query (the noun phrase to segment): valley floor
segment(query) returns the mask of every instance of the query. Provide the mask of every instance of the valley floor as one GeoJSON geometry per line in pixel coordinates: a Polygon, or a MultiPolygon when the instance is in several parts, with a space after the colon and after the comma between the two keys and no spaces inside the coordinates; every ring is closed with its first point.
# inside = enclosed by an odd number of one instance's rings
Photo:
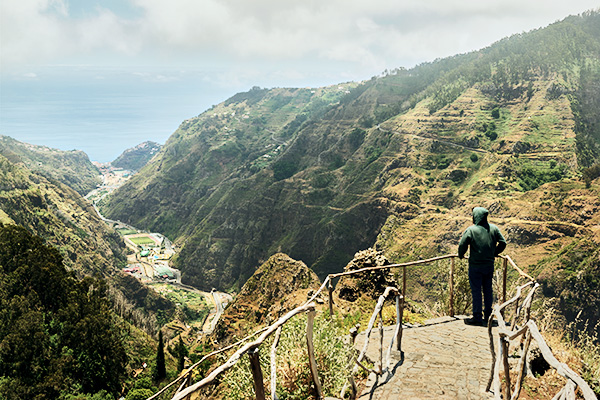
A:
{"type": "Polygon", "coordinates": [[[191,308],[202,315],[207,306],[209,310],[207,318],[184,325],[186,331],[196,328],[203,335],[212,333],[225,308],[233,299],[230,294],[216,291],[206,292],[181,283],[181,272],[177,269],[171,267],[169,262],[176,253],[176,249],[167,237],[159,233],[151,233],[143,231],[122,222],[108,219],[101,214],[96,203],[111,192],[124,184],[131,175],[128,171],[115,170],[114,168],[102,168],[102,185],[87,195],[86,199],[91,201],[98,216],[106,223],[114,228],[122,237],[127,247],[132,253],[127,256],[127,265],[123,271],[146,283],[160,294],[173,300],[178,306],[191,308]],[[183,295],[176,293],[181,291],[188,293],[183,295]],[[200,299],[204,300],[203,304],[200,299]]]}

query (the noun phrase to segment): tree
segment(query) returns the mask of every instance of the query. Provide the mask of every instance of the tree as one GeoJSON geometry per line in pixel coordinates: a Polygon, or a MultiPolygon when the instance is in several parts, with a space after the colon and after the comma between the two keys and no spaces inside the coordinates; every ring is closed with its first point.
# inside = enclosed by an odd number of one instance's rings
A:
{"type": "Polygon", "coordinates": [[[185,358],[188,354],[188,351],[182,340],[181,334],[179,337],[179,342],[177,347],[178,365],[178,371],[182,371],[184,369],[185,363],[185,358]]]}
{"type": "Polygon", "coordinates": [[[120,380],[125,375],[126,354],[113,320],[109,302],[106,296],[106,285],[102,280],[89,278],[79,280],[64,267],[61,255],[55,248],[45,245],[42,239],[32,235],[21,227],[0,225],[0,311],[0,394],[0,398],[57,398],[62,394],[68,394],[77,388],[83,394],[108,392],[114,394],[120,390],[120,380]]]}
{"type": "Polygon", "coordinates": [[[156,381],[160,381],[166,377],[166,371],[164,351],[164,346],[162,330],[159,330],[159,336],[157,352],[155,368],[154,374],[153,374],[156,381]]]}

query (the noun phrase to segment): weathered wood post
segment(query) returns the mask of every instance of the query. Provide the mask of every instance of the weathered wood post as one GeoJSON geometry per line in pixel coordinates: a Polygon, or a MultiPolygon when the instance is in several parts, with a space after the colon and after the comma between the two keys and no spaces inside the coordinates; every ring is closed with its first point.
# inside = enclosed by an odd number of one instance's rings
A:
{"type": "Polygon", "coordinates": [[[400,301],[400,323],[399,338],[397,342],[397,350],[401,352],[401,345],[402,333],[403,327],[402,329],[403,318],[404,308],[406,300],[406,267],[403,267],[403,278],[402,293],[402,297],[400,301]]]}
{"type": "MultiPolygon", "coordinates": [[[[507,284],[507,274],[508,260],[507,258],[503,258],[503,265],[502,286],[502,304],[506,302],[507,284]]],[[[502,316],[504,316],[504,309],[502,309],[501,312],[502,316]]]]}
{"type": "Polygon", "coordinates": [[[280,326],[276,331],[273,343],[271,349],[271,358],[270,362],[271,368],[271,400],[277,400],[276,389],[276,377],[277,373],[276,366],[276,352],[281,333],[282,327],[280,326]]]}
{"type": "MultiPolygon", "coordinates": [[[[519,314],[519,302],[520,298],[515,301],[515,308],[513,320],[510,328],[511,331],[515,329],[517,321],[519,314]]],[[[526,320],[525,322],[527,322],[526,320]]]]}
{"type": "MultiPolygon", "coordinates": [[[[349,400],[355,400],[358,392],[358,389],[352,373],[352,371],[348,377],[348,383],[350,387],[350,393],[349,400]]],[[[360,325],[356,324],[353,328],[350,329],[350,336],[351,346],[354,348],[355,343],[358,332],[360,325]]],[[[340,394],[340,398],[344,399],[347,386],[345,384],[340,394]]],[[[352,361],[353,357],[352,355],[350,361],[352,361]]]]}
{"type": "Polygon", "coordinates": [[[314,308],[308,312],[307,327],[307,346],[309,359],[309,363],[311,372],[312,379],[317,393],[317,399],[323,399],[321,384],[318,375],[316,360],[314,353],[313,334],[314,319],[316,312],[314,308]]]}
{"type": "Polygon", "coordinates": [[[529,329],[528,328],[526,335],[525,343],[522,351],[518,366],[518,375],[516,383],[515,381],[515,386],[512,397],[513,399],[517,399],[519,396],[526,367],[526,360],[528,352],[532,337],[529,329]]]}
{"type": "MultiPolygon", "coordinates": [[[[189,387],[192,382],[192,371],[190,368],[190,371],[185,379],[185,388],[189,387]]],[[[191,393],[187,396],[186,396],[185,400],[191,400],[191,393]]]]}
{"type": "Polygon", "coordinates": [[[262,371],[260,366],[259,353],[259,348],[258,347],[251,349],[247,353],[249,357],[252,375],[253,376],[256,398],[256,400],[265,400],[264,383],[262,371]]]}
{"type": "Polygon", "coordinates": [[[329,279],[328,285],[329,305],[329,313],[330,319],[333,319],[333,287],[331,283],[331,279],[327,278],[329,279]]]}
{"type": "Polygon", "coordinates": [[[403,326],[402,328],[403,320],[403,298],[401,299],[402,295],[398,294],[396,296],[396,322],[398,325],[396,341],[396,347],[397,351],[401,351],[401,343],[403,331],[403,326]]]}
{"type": "Polygon", "coordinates": [[[505,337],[501,337],[501,341],[503,350],[502,355],[503,359],[504,373],[505,383],[506,385],[504,389],[504,399],[510,399],[511,386],[510,375],[510,367],[508,358],[509,344],[509,340],[505,337]]]}
{"type": "Polygon", "coordinates": [[[406,285],[407,274],[407,270],[405,265],[403,268],[403,280],[402,295],[405,299],[406,297],[406,289],[407,283],[406,285]]]}
{"type": "Polygon", "coordinates": [[[449,297],[450,317],[454,317],[454,279],[455,261],[455,257],[451,257],[450,275],[449,280],[449,292],[450,290],[449,297]]]}
{"type": "Polygon", "coordinates": [[[379,370],[379,374],[380,376],[383,372],[383,337],[384,333],[383,324],[383,307],[379,312],[379,323],[380,343],[380,357],[379,370]]]}

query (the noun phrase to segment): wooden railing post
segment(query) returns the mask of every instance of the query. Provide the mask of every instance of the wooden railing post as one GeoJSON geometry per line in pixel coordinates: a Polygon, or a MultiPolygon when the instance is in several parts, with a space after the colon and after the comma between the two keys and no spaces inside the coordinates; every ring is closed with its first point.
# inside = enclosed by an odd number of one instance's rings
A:
{"type": "Polygon", "coordinates": [[[530,330],[527,330],[527,332],[524,346],[521,353],[521,357],[519,361],[518,368],[518,375],[517,380],[515,383],[515,387],[511,399],[517,399],[519,396],[526,367],[526,360],[532,336],[530,330]]]}
{"type": "Polygon", "coordinates": [[[451,257],[450,275],[449,280],[449,305],[450,317],[454,317],[454,279],[455,261],[455,257],[451,257]]]}
{"type": "Polygon", "coordinates": [[[316,311],[313,309],[308,312],[307,327],[307,345],[309,360],[309,364],[311,372],[312,378],[317,394],[317,399],[323,399],[321,384],[318,375],[316,360],[314,353],[313,334],[313,328],[316,311]]]}
{"type": "Polygon", "coordinates": [[[407,270],[405,265],[403,268],[403,280],[402,291],[402,295],[404,298],[405,300],[406,296],[406,289],[407,283],[406,285],[407,274],[407,270]]]}
{"type": "Polygon", "coordinates": [[[276,331],[274,340],[272,344],[271,351],[271,400],[277,400],[276,389],[276,378],[277,374],[276,361],[276,353],[282,329],[280,326],[276,331]]]}
{"type": "Polygon", "coordinates": [[[399,294],[396,297],[396,321],[398,325],[396,341],[396,347],[397,351],[401,351],[401,345],[403,330],[402,323],[403,325],[403,319],[404,299],[399,294]]]}
{"type": "Polygon", "coordinates": [[[329,314],[331,320],[333,317],[333,287],[331,283],[331,279],[330,278],[328,284],[329,304],[329,314]]]}
{"type": "MultiPolygon", "coordinates": [[[[346,398],[345,395],[349,385],[350,389],[349,400],[355,400],[357,395],[358,389],[352,373],[350,373],[348,377],[348,381],[343,387],[340,393],[340,398],[342,399],[346,398]]],[[[350,345],[354,348],[355,343],[358,332],[360,325],[356,324],[353,328],[350,329],[350,345]]],[[[354,357],[355,356],[351,355],[349,361],[353,361],[354,357]]]]}
{"type": "Polygon", "coordinates": [[[383,338],[384,334],[383,323],[383,307],[379,312],[379,323],[380,343],[380,359],[379,370],[379,374],[380,376],[383,372],[383,338]]]}
{"type": "MultiPolygon", "coordinates": [[[[506,302],[507,284],[507,274],[508,260],[507,258],[503,258],[503,262],[502,283],[502,299],[501,304],[505,303],[506,302]]],[[[504,310],[502,310],[501,312],[503,316],[504,314],[504,310]]]]}
{"type": "Polygon", "coordinates": [[[255,347],[257,348],[251,349],[247,353],[249,357],[252,375],[253,377],[255,390],[256,400],[265,400],[264,383],[262,371],[260,366],[259,353],[259,348],[255,347]]]}
{"type": "Polygon", "coordinates": [[[407,272],[406,267],[403,267],[403,274],[402,293],[402,297],[400,307],[400,331],[399,335],[400,337],[398,341],[397,342],[397,347],[398,351],[401,351],[401,347],[402,331],[402,327],[404,308],[406,300],[406,292],[407,282],[406,284],[407,276],[407,272]]]}
{"type": "MultiPolygon", "coordinates": [[[[186,382],[185,387],[187,387],[191,384],[192,380],[192,371],[190,368],[190,372],[188,374],[186,379],[185,380],[186,382]]],[[[185,400],[191,400],[191,394],[187,395],[189,396],[186,396],[185,400]]]]}
{"type": "Polygon", "coordinates": [[[509,344],[508,338],[502,336],[501,341],[503,349],[502,357],[503,355],[504,376],[505,380],[504,397],[506,399],[510,399],[511,389],[510,371],[510,367],[508,358],[509,344]]]}

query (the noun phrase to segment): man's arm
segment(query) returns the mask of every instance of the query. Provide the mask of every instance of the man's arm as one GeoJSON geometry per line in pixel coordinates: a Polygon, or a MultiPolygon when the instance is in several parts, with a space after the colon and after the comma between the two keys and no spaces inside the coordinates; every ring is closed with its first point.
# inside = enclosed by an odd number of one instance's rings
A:
{"type": "Polygon", "coordinates": [[[495,252],[495,256],[498,256],[505,249],[507,244],[505,239],[499,229],[496,229],[497,233],[497,242],[495,252]]]}
{"type": "Polygon", "coordinates": [[[464,233],[459,243],[458,252],[458,256],[461,260],[464,256],[468,248],[471,241],[471,238],[469,233],[469,229],[467,229],[464,233]]]}

